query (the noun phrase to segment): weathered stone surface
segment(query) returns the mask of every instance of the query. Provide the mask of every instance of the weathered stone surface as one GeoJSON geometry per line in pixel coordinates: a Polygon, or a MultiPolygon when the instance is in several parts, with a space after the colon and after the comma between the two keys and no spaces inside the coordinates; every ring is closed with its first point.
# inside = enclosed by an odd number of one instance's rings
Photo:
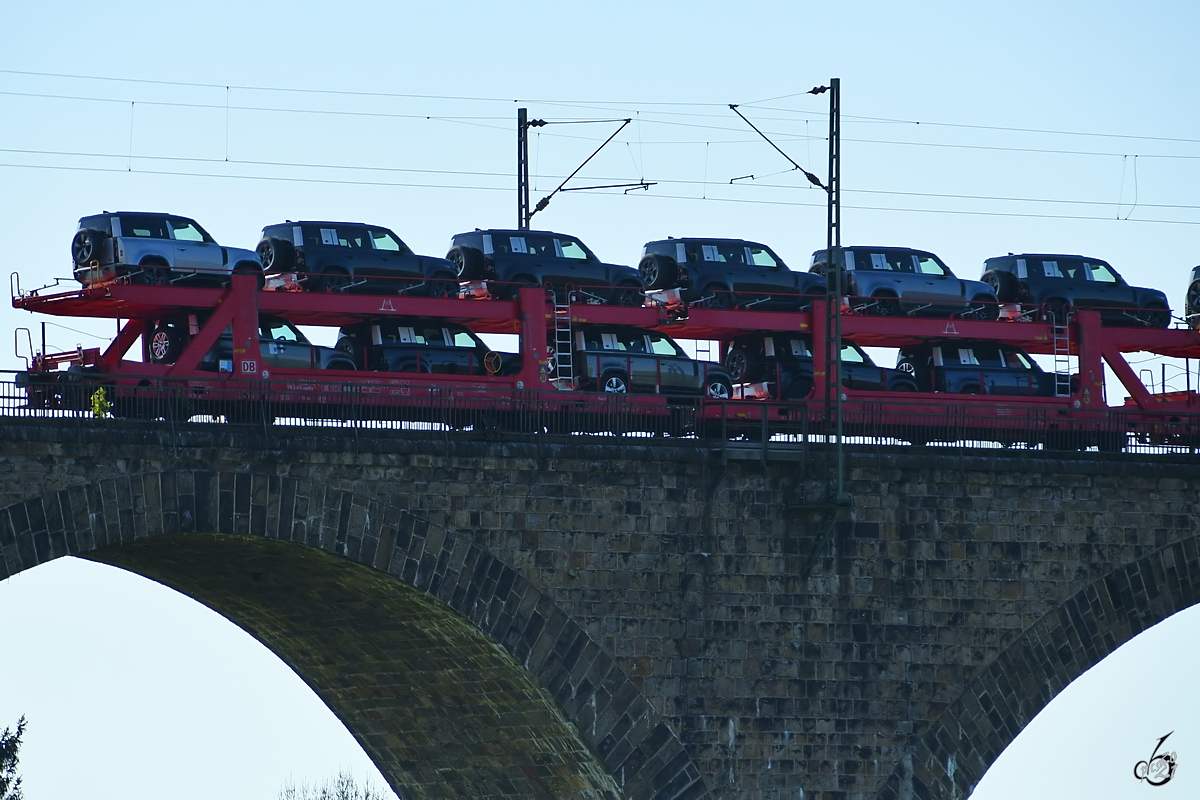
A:
{"type": "MultiPolygon", "coordinates": [[[[615,446],[346,436],[276,430],[269,437],[210,430],[64,431],[29,427],[6,430],[0,480],[0,578],[66,553],[88,553],[116,564],[133,552],[154,553],[125,565],[147,575],[166,568],[170,542],[219,541],[214,533],[313,546],[453,612],[504,652],[586,744],[595,764],[579,759],[557,776],[607,774],[625,797],[807,798],[963,797],[1013,736],[1066,684],[1141,630],[1196,602],[1200,584],[1197,532],[1200,468],[1191,464],[998,452],[990,459],[945,455],[848,454],[850,509],[835,526],[822,502],[826,466],[815,448],[800,460],[758,460],[759,453],[702,449],[684,442],[615,446]]],[[[418,763],[387,768],[386,721],[366,723],[339,711],[395,785],[410,796],[453,796],[468,789],[447,779],[440,795],[418,763]]],[[[251,630],[245,595],[196,584],[187,591],[251,630]]],[[[305,676],[309,667],[269,633],[255,633],[305,676]]],[[[345,687],[309,681],[334,708],[348,702],[345,687]]],[[[480,775],[512,765],[502,752],[479,764],[480,775]]],[[[396,720],[392,738],[420,738],[408,718],[396,720]]],[[[181,567],[163,581],[182,586],[191,580],[181,567]]],[[[371,669],[354,663],[357,686],[371,669]]]]}

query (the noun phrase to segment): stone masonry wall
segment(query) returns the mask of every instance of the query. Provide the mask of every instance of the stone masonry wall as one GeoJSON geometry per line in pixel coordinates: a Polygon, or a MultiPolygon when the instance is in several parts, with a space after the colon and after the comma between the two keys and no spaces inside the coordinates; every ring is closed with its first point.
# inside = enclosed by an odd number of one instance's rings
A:
{"type": "Polygon", "coordinates": [[[791,798],[963,797],[1011,737],[1066,683],[1146,626],[1196,601],[1200,466],[1135,460],[1059,459],[999,451],[991,458],[881,451],[848,455],[850,507],[835,525],[822,499],[827,474],[820,458],[758,461],[757,454],[666,443],[616,446],[391,437],[364,441],[275,430],[270,437],[217,433],[94,435],[83,445],[42,429],[10,429],[0,459],[0,509],[32,495],[118,473],[136,474],[203,464],[204,469],[298,477],[374,496],[402,492],[412,513],[467,537],[553,599],[629,675],[687,748],[713,798],[791,798]]]}

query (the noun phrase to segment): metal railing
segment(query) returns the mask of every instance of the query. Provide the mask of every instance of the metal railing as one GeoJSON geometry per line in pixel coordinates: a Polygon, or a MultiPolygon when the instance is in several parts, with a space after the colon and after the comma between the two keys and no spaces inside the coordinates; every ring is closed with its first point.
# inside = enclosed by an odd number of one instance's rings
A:
{"type": "MultiPolygon", "coordinates": [[[[172,427],[215,425],[256,426],[268,432],[274,426],[363,431],[403,430],[490,437],[511,434],[588,437],[598,442],[629,437],[754,443],[764,452],[792,450],[832,440],[833,430],[818,402],[677,400],[654,396],[561,391],[509,391],[498,393],[471,386],[416,386],[397,381],[341,383],[336,380],[171,380],[158,377],[141,379],[75,370],[44,373],[0,373],[0,419],[53,420],[59,429],[96,427],[119,422],[172,427]]],[[[1117,408],[1074,419],[1056,407],[1005,406],[1003,400],[907,399],[898,395],[894,401],[849,403],[842,414],[846,445],[880,448],[959,449],[1157,454],[1193,454],[1200,450],[1200,413],[1147,414],[1117,408]]]]}

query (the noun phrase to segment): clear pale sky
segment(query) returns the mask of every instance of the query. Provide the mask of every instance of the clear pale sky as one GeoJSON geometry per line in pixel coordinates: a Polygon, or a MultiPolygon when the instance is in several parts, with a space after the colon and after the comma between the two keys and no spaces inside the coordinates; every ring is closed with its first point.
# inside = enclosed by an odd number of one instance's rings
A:
{"type": "MultiPolygon", "coordinates": [[[[534,225],[581,236],[604,260],[633,264],[643,242],[669,235],[735,236],[765,241],[798,270],[824,241],[824,196],[727,109],[734,102],[802,166],[824,177],[827,99],[802,93],[834,76],[842,78],[844,243],[905,245],[936,251],[960,276],[977,277],[985,257],[1023,251],[1082,253],[1107,259],[1132,283],[1162,288],[1181,312],[1188,271],[1200,261],[1200,61],[1194,56],[1199,7],[1188,2],[837,3],[775,2],[379,3],[24,3],[0,2],[0,233],[8,268],[27,290],[70,275],[68,244],[80,216],[103,210],[161,210],[195,217],[223,244],[253,248],[264,224],[303,218],[368,221],[392,227],[417,252],[442,255],[457,231],[515,224],[515,114],[520,105],[547,121],[634,119],[571,185],[656,181],[648,191],[558,194],[534,225]]],[[[321,780],[345,766],[365,778],[372,770],[347,733],[293,674],[241,631],[190,601],[137,577],[78,561],[60,561],[0,583],[5,656],[0,659],[0,727],[31,719],[22,762],[29,797],[272,798],[285,780],[321,780]]],[[[1179,776],[1155,796],[1196,796],[1200,701],[1191,678],[1200,621],[1187,611],[1142,637],[1069,688],[1002,757],[975,795],[1126,797],[1150,790],[1130,773],[1166,731],[1181,760],[1179,776]]],[[[530,143],[536,200],[550,191],[617,126],[602,122],[539,128],[530,143]]],[[[51,349],[104,345],[112,336],[111,322],[45,320],[51,349]]],[[[34,328],[40,319],[0,307],[0,332],[34,328]]],[[[23,366],[4,343],[0,370],[23,366]]],[[[1182,383],[1178,362],[1169,362],[1168,380],[1182,383]]],[[[1135,365],[1160,373],[1157,359],[1135,365]]]]}

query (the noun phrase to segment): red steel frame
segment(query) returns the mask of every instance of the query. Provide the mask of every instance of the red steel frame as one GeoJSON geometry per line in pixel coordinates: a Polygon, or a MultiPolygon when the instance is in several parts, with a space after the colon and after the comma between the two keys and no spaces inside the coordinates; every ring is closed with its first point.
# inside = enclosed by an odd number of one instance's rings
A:
{"type": "MultiPolygon", "coordinates": [[[[566,401],[547,371],[546,331],[553,329],[555,309],[542,288],[523,288],[515,301],[373,295],[259,291],[254,276],[233,275],[228,288],[142,286],[118,283],[43,296],[33,293],[13,298],[15,308],[55,315],[127,320],[109,348],[39,356],[32,370],[52,371],[65,363],[86,363],[117,377],[182,379],[214,390],[224,381],[263,382],[263,391],[271,396],[287,394],[287,381],[314,380],[358,387],[385,402],[393,387],[455,389],[455,396],[501,399],[517,391],[542,390],[555,393],[554,402],[566,401]],[[278,316],[298,325],[338,326],[384,316],[421,316],[459,322],[479,333],[519,333],[523,365],[519,374],[507,377],[308,370],[269,370],[259,351],[257,330],[259,314],[278,316]],[[209,317],[173,365],[124,360],[131,347],[150,332],[153,321],[178,314],[212,309],[209,317]],[[232,325],[234,345],[233,373],[220,375],[195,369],[223,331],[232,325]]],[[[935,417],[951,409],[993,419],[1016,414],[1053,413],[1069,424],[1091,424],[1119,408],[1125,419],[1152,422],[1200,409],[1196,392],[1150,393],[1123,357],[1126,352],[1146,352],[1179,358],[1200,358],[1200,332],[1189,329],[1160,329],[1102,326],[1098,311],[1078,311],[1070,321],[1070,354],[1077,357],[1079,380],[1070,397],[1009,397],[843,391],[843,409],[848,413],[902,414],[906,403],[920,402],[921,414],[935,417]],[[1126,406],[1111,408],[1104,401],[1104,362],[1132,395],[1126,406]]],[[[568,308],[572,324],[628,325],[661,330],[677,338],[726,341],[753,332],[801,332],[813,338],[815,384],[821,385],[827,370],[824,326],[811,324],[824,316],[825,300],[817,300],[809,313],[692,308],[682,320],[658,306],[632,307],[574,304],[568,308]]],[[[842,336],[864,346],[900,347],[929,339],[978,339],[1012,344],[1037,355],[1053,353],[1052,329],[1046,322],[878,317],[843,313],[842,336]]],[[[779,405],[753,401],[708,404],[704,414],[711,419],[757,420],[779,405]]],[[[665,407],[666,397],[644,396],[630,400],[665,407]]],[[[570,402],[587,402],[585,392],[570,402]]]]}

